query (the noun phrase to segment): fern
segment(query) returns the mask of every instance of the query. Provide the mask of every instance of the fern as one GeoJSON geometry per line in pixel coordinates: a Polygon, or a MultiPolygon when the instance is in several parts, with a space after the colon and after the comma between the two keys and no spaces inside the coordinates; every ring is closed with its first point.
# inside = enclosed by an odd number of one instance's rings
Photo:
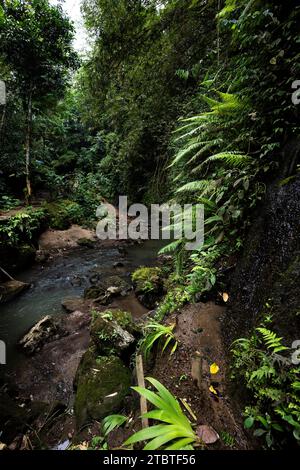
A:
{"type": "Polygon", "coordinates": [[[203,196],[212,189],[216,186],[216,182],[211,180],[198,180],[200,181],[196,181],[188,183],[176,190],[176,193],[201,191],[203,196]]]}
{"type": "Polygon", "coordinates": [[[252,372],[251,376],[250,377],[249,382],[256,381],[261,382],[264,380],[268,379],[276,373],[274,368],[268,365],[263,365],[258,369],[252,372]]]}
{"type": "Polygon", "coordinates": [[[275,333],[265,328],[261,327],[256,329],[263,337],[263,339],[268,349],[271,349],[273,353],[277,353],[288,349],[290,349],[282,345],[282,337],[278,337],[275,333]]]}
{"type": "Polygon", "coordinates": [[[225,163],[227,165],[231,167],[242,168],[246,167],[251,163],[253,162],[252,158],[245,154],[241,154],[236,152],[224,152],[217,154],[213,155],[206,159],[204,163],[214,162],[217,161],[221,161],[225,163]]]}
{"type": "Polygon", "coordinates": [[[159,251],[159,255],[163,255],[173,253],[177,250],[181,248],[183,243],[183,240],[180,239],[173,242],[164,247],[159,251]]]}

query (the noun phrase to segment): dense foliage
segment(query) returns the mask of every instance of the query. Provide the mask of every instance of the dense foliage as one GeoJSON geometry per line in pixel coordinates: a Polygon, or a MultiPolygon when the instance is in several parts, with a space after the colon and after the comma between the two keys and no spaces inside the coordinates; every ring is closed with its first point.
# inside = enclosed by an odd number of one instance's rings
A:
{"type": "MultiPolygon", "coordinates": [[[[173,254],[174,268],[165,284],[164,299],[157,308],[155,320],[145,327],[144,351],[149,352],[155,343],[163,338],[163,349],[177,344],[172,327],[156,323],[189,301],[204,299],[211,292],[220,297],[225,289],[224,273],[242,246],[255,209],[263,198],[269,182],[276,180],[283,186],[299,173],[299,107],[292,102],[293,82],[300,78],[299,43],[299,1],[232,0],[83,0],[82,9],[87,29],[93,41],[92,49],[80,62],[72,46],[74,28],[60,6],[53,7],[48,0],[2,0],[0,4],[0,79],[6,81],[7,101],[0,109],[0,209],[10,210],[36,195],[35,203],[45,209],[54,228],[64,229],[72,222],[84,223],[93,216],[101,197],[116,203],[118,195],[125,194],[133,201],[156,202],[202,203],[205,210],[205,243],[201,250],[186,252],[184,239],[175,241],[160,252],[165,255],[173,254]]],[[[282,340],[264,326],[252,336],[234,345],[234,364],[238,378],[243,381],[250,395],[251,406],[246,409],[246,426],[263,425],[254,432],[264,437],[269,447],[299,439],[299,370],[290,365],[281,371],[277,352],[284,352],[282,340]]],[[[164,424],[135,436],[128,443],[164,436],[145,448],[155,448],[177,439],[191,445],[197,438],[178,408],[182,426],[167,438],[164,424]]],[[[14,244],[23,230],[30,240],[36,213],[30,210],[13,216],[0,230],[3,243],[14,244]]],[[[145,294],[154,291],[156,281],[144,268],[143,289],[145,294]]],[[[174,403],[167,391],[152,381],[159,394],[174,403]]],[[[156,405],[157,394],[151,392],[152,403],[156,405]]],[[[143,397],[148,392],[138,389],[143,397]]],[[[157,417],[157,409],[149,417],[157,417]]]]}

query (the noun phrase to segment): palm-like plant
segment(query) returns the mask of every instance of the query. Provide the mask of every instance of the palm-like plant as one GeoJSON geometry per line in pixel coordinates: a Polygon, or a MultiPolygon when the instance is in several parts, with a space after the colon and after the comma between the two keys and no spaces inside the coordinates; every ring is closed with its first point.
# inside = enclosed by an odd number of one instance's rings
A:
{"type": "Polygon", "coordinates": [[[103,419],[102,424],[102,431],[105,437],[108,436],[109,433],[118,428],[128,421],[128,417],[121,415],[110,415],[103,419]]]}
{"type": "Polygon", "coordinates": [[[123,445],[131,445],[143,441],[148,441],[143,450],[154,450],[162,448],[166,450],[193,450],[192,444],[198,442],[199,440],[188,419],[183,412],[178,402],[172,394],[158,381],[153,378],[146,378],[155,388],[158,392],[154,392],[142,387],[133,387],[134,390],[153,404],[155,408],[142,416],[144,418],[148,418],[160,422],[160,424],[154,425],[137,432],[126,441],[123,445]]]}
{"type": "Polygon", "coordinates": [[[177,341],[173,332],[175,328],[176,324],[166,325],[161,324],[155,321],[151,321],[145,325],[144,330],[145,328],[146,335],[144,339],[141,344],[141,349],[144,354],[146,359],[148,358],[151,350],[157,342],[164,340],[164,344],[162,350],[162,354],[172,342],[173,344],[170,355],[174,354],[178,346],[178,341],[177,341]]]}

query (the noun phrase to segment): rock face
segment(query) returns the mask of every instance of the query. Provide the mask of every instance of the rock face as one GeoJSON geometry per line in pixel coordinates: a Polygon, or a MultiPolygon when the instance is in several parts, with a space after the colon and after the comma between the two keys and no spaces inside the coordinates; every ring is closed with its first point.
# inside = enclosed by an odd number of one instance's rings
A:
{"type": "Polygon", "coordinates": [[[267,192],[264,205],[259,208],[248,236],[243,254],[240,258],[229,287],[231,295],[226,318],[226,331],[228,347],[236,338],[248,335],[257,324],[264,313],[271,313],[273,322],[277,333],[284,337],[287,345],[299,338],[300,326],[299,306],[300,302],[300,285],[299,281],[300,271],[300,181],[299,177],[282,186],[277,182],[270,186],[267,192]],[[270,305],[272,311],[269,312],[266,303],[270,305]]]}
{"type": "Polygon", "coordinates": [[[14,298],[26,289],[29,288],[29,284],[25,283],[15,280],[11,280],[1,284],[0,285],[0,303],[3,303],[13,299],[14,298]]]}
{"type": "Polygon", "coordinates": [[[93,350],[89,349],[84,355],[82,359],[76,375],[75,386],[77,390],[75,400],[74,409],[76,418],[77,428],[79,429],[85,424],[93,420],[100,420],[109,415],[119,411],[122,406],[123,400],[130,390],[130,379],[131,375],[130,371],[122,362],[118,357],[114,356],[107,357],[97,356],[93,350]]]}
{"type": "MultiPolygon", "coordinates": [[[[91,337],[97,349],[100,354],[108,354],[124,355],[132,350],[136,341],[133,335],[125,329],[115,320],[112,311],[106,311],[108,312],[101,313],[93,320],[91,327],[91,337]]],[[[123,327],[126,327],[125,323],[123,327]]]]}
{"type": "Polygon", "coordinates": [[[37,324],[33,326],[27,334],[19,341],[19,345],[23,350],[26,354],[31,355],[40,350],[45,343],[51,339],[58,339],[63,333],[57,322],[50,316],[46,316],[37,323],[37,324]]]}

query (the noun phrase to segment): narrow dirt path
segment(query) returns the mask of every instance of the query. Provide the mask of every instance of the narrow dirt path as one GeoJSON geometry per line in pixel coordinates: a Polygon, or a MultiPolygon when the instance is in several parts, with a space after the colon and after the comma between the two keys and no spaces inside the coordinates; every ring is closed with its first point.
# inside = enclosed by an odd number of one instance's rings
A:
{"type": "Polygon", "coordinates": [[[247,449],[249,440],[244,431],[240,411],[235,403],[229,395],[229,387],[226,381],[227,365],[225,349],[222,340],[221,319],[225,311],[225,307],[219,306],[211,302],[205,304],[201,303],[186,306],[177,314],[172,316],[168,321],[177,323],[175,334],[179,341],[179,346],[175,354],[168,358],[164,355],[158,355],[153,369],[147,373],[158,379],[180,399],[186,399],[197,418],[197,424],[204,424],[212,426],[222,438],[212,447],[216,449],[225,447],[223,438],[225,433],[233,438],[232,448],[239,449],[247,449]],[[219,366],[219,373],[211,376],[210,366],[215,363],[219,366]],[[211,385],[216,393],[210,391],[211,385]]]}

